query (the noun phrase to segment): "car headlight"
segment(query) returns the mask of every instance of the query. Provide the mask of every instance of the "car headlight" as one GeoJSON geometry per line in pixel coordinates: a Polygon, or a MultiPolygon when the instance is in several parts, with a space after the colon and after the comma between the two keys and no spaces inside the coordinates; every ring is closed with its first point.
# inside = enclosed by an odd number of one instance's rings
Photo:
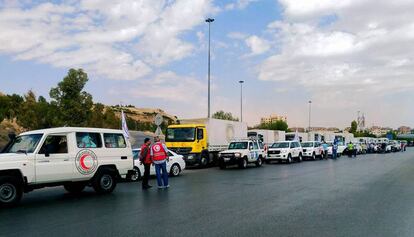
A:
{"type": "Polygon", "coordinates": [[[192,155],[190,155],[186,158],[189,159],[193,159],[195,157],[192,155]]]}
{"type": "Polygon", "coordinates": [[[287,150],[282,150],[281,153],[287,153],[289,151],[287,150]]]}
{"type": "Polygon", "coordinates": [[[235,157],[241,157],[241,153],[235,153],[235,157]]]}

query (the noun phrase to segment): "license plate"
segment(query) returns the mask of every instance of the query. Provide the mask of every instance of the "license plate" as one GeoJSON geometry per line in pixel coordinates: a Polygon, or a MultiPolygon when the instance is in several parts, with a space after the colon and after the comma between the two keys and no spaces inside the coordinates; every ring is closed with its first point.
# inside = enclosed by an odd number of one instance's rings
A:
{"type": "Polygon", "coordinates": [[[225,160],[226,162],[231,160],[229,159],[231,158],[224,158],[224,162],[225,160]]]}

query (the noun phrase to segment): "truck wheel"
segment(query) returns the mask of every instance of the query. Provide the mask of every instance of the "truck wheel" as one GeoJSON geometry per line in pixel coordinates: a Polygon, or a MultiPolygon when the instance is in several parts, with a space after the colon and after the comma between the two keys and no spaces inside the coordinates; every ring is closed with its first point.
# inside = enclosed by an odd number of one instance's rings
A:
{"type": "Polygon", "coordinates": [[[170,175],[174,177],[179,176],[179,175],[181,171],[181,169],[179,165],[177,164],[173,164],[170,170],[170,175]]]}
{"type": "Polygon", "coordinates": [[[246,169],[248,164],[247,159],[248,158],[244,158],[242,159],[241,159],[239,164],[239,168],[244,169],[246,169]]]}
{"type": "Polygon", "coordinates": [[[22,184],[21,183],[16,177],[10,176],[6,176],[4,177],[0,177],[0,206],[11,206],[15,205],[21,200],[23,192],[22,184]]]}
{"type": "Polygon", "coordinates": [[[116,185],[116,179],[114,174],[111,170],[103,169],[97,175],[94,179],[92,185],[95,191],[100,194],[105,194],[110,193],[115,189],[116,185]]]}
{"type": "Polygon", "coordinates": [[[86,185],[85,183],[71,183],[69,184],[65,184],[64,186],[65,190],[69,192],[69,193],[78,194],[80,193],[85,189],[86,185]]]}
{"type": "Polygon", "coordinates": [[[207,156],[204,154],[202,154],[200,159],[200,163],[201,167],[206,167],[208,164],[209,163],[208,156],[207,156]]]}
{"type": "Polygon", "coordinates": [[[132,173],[128,175],[127,180],[131,181],[132,182],[138,182],[136,181],[140,180],[141,176],[140,170],[136,167],[135,168],[134,166],[133,171],[132,173]]]}
{"type": "Polygon", "coordinates": [[[256,167],[261,167],[263,163],[262,158],[258,158],[256,162],[256,167]]]}
{"type": "Polygon", "coordinates": [[[291,155],[289,153],[286,161],[287,164],[290,164],[292,161],[291,155]]]}

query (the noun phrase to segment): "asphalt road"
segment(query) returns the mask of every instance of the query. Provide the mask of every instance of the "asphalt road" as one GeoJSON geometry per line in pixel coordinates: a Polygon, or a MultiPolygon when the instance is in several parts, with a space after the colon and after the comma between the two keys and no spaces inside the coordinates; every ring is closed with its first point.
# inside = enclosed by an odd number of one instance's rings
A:
{"type": "Polygon", "coordinates": [[[234,169],[222,170],[215,168],[185,171],[182,176],[171,179],[171,188],[167,190],[152,189],[148,191],[142,191],[139,183],[121,183],[112,195],[98,196],[90,189],[78,197],[66,194],[62,188],[52,188],[35,191],[24,196],[21,206],[0,210],[0,236],[148,236],[319,236],[414,236],[414,148],[404,153],[382,154],[361,156],[356,159],[342,158],[336,161],[311,161],[288,165],[282,164],[265,165],[261,168],[252,167],[245,170],[234,169]]]}

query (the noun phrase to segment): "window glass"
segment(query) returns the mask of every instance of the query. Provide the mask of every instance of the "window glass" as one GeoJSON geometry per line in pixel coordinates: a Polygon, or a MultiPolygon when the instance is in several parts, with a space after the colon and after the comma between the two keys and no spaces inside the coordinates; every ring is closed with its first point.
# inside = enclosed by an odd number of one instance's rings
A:
{"type": "Polygon", "coordinates": [[[249,150],[252,150],[253,148],[253,144],[251,143],[249,143],[249,150]]]}
{"type": "Polygon", "coordinates": [[[111,134],[105,133],[104,135],[105,147],[108,148],[124,148],[126,147],[126,143],[123,135],[121,134],[111,134]]]}
{"type": "Polygon", "coordinates": [[[168,156],[171,157],[174,155],[169,151],[168,152],[168,156]]]}
{"type": "Polygon", "coordinates": [[[135,150],[133,150],[133,158],[134,160],[138,160],[139,156],[139,151],[135,150]]]}
{"type": "Polygon", "coordinates": [[[264,147],[264,144],[263,143],[259,143],[260,150],[261,149],[265,148],[264,147]]]}
{"type": "Polygon", "coordinates": [[[231,142],[228,149],[230,150],[233,149],[247,149],[247,142],[231,142]]]}
{"type": "Polygon", "coordinates": [[[257,142],[253,142],[253,145],[255,150],[259,149],[257,142]]]}
{"type": "Polygon", "coordinates": [[[295,146],[293,141],[290,145],[290,148],[294,148],[295,146]]]}
{"type": "Polygon", "coordinates": [[[78,148],[98,148],[102,147],[102,143],[100,134],[98,133],[79,132],[77,132],[76,135],[76,139],[78,148]]]}
{"type": "Polygon", "coordinates": [[[54,154],[63,154],[68,153],[67,137],[63,135],[50,135],[48,136],[47,136],[39,152],[39,154],[47,154],[45,153],[54,154]]]}
{"type": "Polygon", "coordinates": [[[21,152],[26,153],[33,153],[43,135],[44,134],[31,134],[33,135],[28,135],[18,136],[8,148],[4,153],[17,153],[21,152]]]}

